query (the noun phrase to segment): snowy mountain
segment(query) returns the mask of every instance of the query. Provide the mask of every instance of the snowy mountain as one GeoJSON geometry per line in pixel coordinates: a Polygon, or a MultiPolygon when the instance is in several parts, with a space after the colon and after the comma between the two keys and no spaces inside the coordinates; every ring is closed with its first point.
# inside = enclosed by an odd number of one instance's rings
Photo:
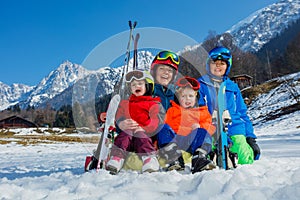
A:
{"type": "Polygon", "coordinates": [[[91,71],[83,78],[78,80],[63,91],[52,98],[45,101],[39,102],[39,107],[45,107],[49,105],[53,108],[58,109],[64,105],[72,105],[72,101],[86,102],[98,96],[102,96],[112,92],[115,84],[115,82],[119,80],[120,68],[116,69],[108,67],[104,67],[97,71],[91,71]]]}
{"type": "MultiPolygon", "coordinates": [[[[73,87],[77,82],[76,90],[86,90],[85,88],[92,92],[80,99],[87,101],[91,96],[89,95],[100,96],[113,92],[115,83],[120,80],[122,66],[115,68],[105,67],[95,71],[91,71],[86,69],[82,66],[69,61],[65,61],[55,70],[49,73],[47,77],[43,78],[41,82],[36,86],[28,86],[20,84],[14,84],[10,86],[0,82],[0,110],[3,110],[11,106],[19,103],[21,108],[26,108],[28,105],[37,107],[44,106],[49,103],[56,109],[65,104],[71,104],[72,100],[72,94],[73,87]]],[[[144,69],[148,70],[151,62],[154,56],[149,51],[140,51],[138,54],[138,65],[139,69],[144,69]]],[[[129,66],[133,65],[133,59],[130,59],[129,66]]],[[[130,71],[133,67],[129,67],[130,71]]]]}
{"type": "Polygon", "coordinates": [[[29,86],[22,84],[13,84],[10,86],[0,82],[0,110],[3,110],[9,107],[10,106],[14,105],[20,101],[25,100],[34,88],[33,86],[29,86]]]}
{"type": "MultiPolygon", "coordinates": [[[[114,92],[115,86],[121,79],[122,70],[124,66],[122,66],[115,68],[107,67],[101,68],[93,73],[91,73],[84,78],[77,81],[75,85],[69,88],[63,92],[59,95],[47,102],[47,103],[51,104],[55,108],[59,108],[62,104],[62,99],[64,99],[65,103],[71,104],[71,99],[74,101],[85,102],[96,99],[110,93],[114,92]]],[[[137,58],[138,65],[138,69],[144,69],[149,70],[150,63],[151,63],[154,57],[151,52],[147,51],[139,51],[137,58]]],[[[129,59],[129,66],[128,71],[132,70],[133,63],[133,59],[129,59]]]]}
{"type": "Polygon", "coordinates": [[[264,84],[274,85],[272,89],[266,93],[261,94],[253,101],[249,107],[249,114],[253,120],[253,124],[263,124],[268,121],[279,118],[283,116],[300,110],[300,72],[273,79],[264,84]]]}
{"type": "MultiPolygon", "coordinates": [[[[149,51],[143,50],[138,52],[137,61],[138,65],[138,69],[148,70],[149,72],[150,68],[150,65],[155,56],[149,51]]],[[[133,59],[131,59],[129,63],[129,66],[133,66],[133,59]]]]}
{"type": "Polygon", "coordinates": [[[27,100],[22,102],[21,105],[27,105],[36,106],[36,107],[41,103],[53,98],[55,96],[59,94],[65,90],[67,88],[72,85],[78,80],[88,75],[90,72],[81,66],[77,64],[74,64],[69,61],[66,61],[60,65],[57,69],[53,71],[38,84],[31,93],[27,100]]]}
{"type": "MultiPolygon", "coordinates": [[[[123,63],[110,70],[90,71],[79,65],[66,61],[60,65],[57,69],[53,71],[36,86],[33,87],[20,84],[14,84],[10,86],[0,82],[0,110],[3,110],[11,106],[19,103],[23,109],[29,105],[37,107],[46,104],[50,101],[55,102],[54,104],[58,106],[65,103],[62,101],[71,102],[72,91],[72,87],[78,80],[82,80],[85,76],[86,78],[84,82],[89,89],[88,83],[94,84],[97,83],[98,88],[102,89],[106,88],[106,91],[102,90],[98,90],[97,97],[112,91],[114,83],[120,79],[120,71],[123,63]]],[[[300,18],[300,0],[283,0],[268,6],[254,13],[246,19],[241,21],[226,32],[230,33],[234,37],[237,46],[246,51],[258,51],[261,47],[279,34],[283,32],[287,27],[300,18]]],[[[151,62],[154,56],[148,51],[139,51],[138,58],[139,68],[148,70],[151,62]]],[[[183,54],[189,51],[192,56],[194,51],[198,51],[200,45],[195,45],[197,46],[187,48],[180,52],[183,54]]],[[[195,62],[195,66],[198,66],[201,61],[197,60],[195,62]]],[[[130,66],[132,66],[132,58],[130,61],[130,66]]]]}
{"type": "MultiPolygon", "coordinates": [[[[101,68],[96,71],[91,71],[83,78],[77,80],[75,84],[71,86],[60,94],[51,99],[40,104],[42,107],[46,103],[51,105],[55,108],[59,108],[65,104],[71,105],[73,100],[73,102],[78,101],[83,103],[102,96],[112,93],[116,84],[121,78],[122,70],[124,66],[114,68],[108,67],[101,68]]],[[[149,70],[150,63],[154,57],[151,52],[147,51],[140,51],[137,58],[138,64],[138,69],[144,69],[149,70]]],[[[130,59],[129,64],[129,70],[132,70],[133,63],[133,59],[130,59]]]]}
{"type": "Polygon", "coordinates": [[[241,21],[226,32],[231,34],[235,40],[238,47],[245,51],[249,51],[254,52],[258,51],[263,45],[267,43],[273,38],[280,34],[289,26],[294,22],[300,18],[300,0],[282,0],[277,2],[255,12],[251,15],[245,19],[241,21]]]}
{"type": "Polygon", "coordinates": [[[19,103],[21,108],[26,108],[28,105],[38,107],[42,103],[54,97],[59,94],[72,85],[78,80],[86,76],[91,73],[83,67],[77,64],[74,64],[69,61],[65,61],[55,70],[51,72],[47,77],[43,78],[39,84],[35,86],[29,86],[18,84],[13,84],[11,87],[1,83],[0,96],[1,101],[0,108],[2,110],[8,107],[19,103]]]}

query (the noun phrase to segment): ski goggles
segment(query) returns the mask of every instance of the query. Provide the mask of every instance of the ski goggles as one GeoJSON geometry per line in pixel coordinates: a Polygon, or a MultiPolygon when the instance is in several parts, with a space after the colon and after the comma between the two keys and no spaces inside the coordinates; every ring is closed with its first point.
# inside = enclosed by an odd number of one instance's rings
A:
{"type": "Polygon", "coordinates": [[[179,65],[179,61],[180,63],[179,55],[178,57],[175,53],[168,51],[163,51],[159,52],[156,58],[158,60],[167,60],[169,58],[177,65],[179,65]]]}
{"type": "Polygon", "coordinates": [[[189,77],[183,77],[179,79],[178,79],[176,83],[176,86],[181,87],[190,87],[194,90],[199,90],[200,88],[200,84],[196,79],[189,77]]]}
{"type": "Polygon", "coordinates": [[[231,59],[231,54],[226,52],[218,52],[216,53],[212,53],[210,56],[210,57],[213,61],[218,60],[225,60],[227,61],[231,59]]]}
{"type": "Polygon", "coordinates": [[[130,83],[128,82],[132,82],[135,78],[135,80],[142,80],[147,78],[151,80],[153,80],[152,76],[149,74],[143,71],[138,70],[134,70],[130,72],[128,72],[125,76],[125,82],[130,83]]]}

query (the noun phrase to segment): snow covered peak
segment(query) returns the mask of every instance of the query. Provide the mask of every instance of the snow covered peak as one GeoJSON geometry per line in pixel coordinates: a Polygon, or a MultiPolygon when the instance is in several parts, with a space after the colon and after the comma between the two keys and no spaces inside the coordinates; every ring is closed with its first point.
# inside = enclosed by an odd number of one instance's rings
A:
{"type": "Polygon", "coordinates": [[[290,24],[294,22],[300,18],[300,0],[282,0],[277,2],[255,12],[251,15],[234,26],[229,30],[227,32],[231,34],[236,41],[236,45],[245,51],[249,51],[254,52],[258,51],[262,46],[268,42],[273,38],[284,31],[290,24]]]}
{"type": "MultiPolygon", "coordinates": [[[[142,51],[138,51],[137,57],[138,69],[145,70],[149,70],[150,68],[151,63],[155,56],[149,51],[141,50],[142,51]]],[[[129,60],[129,70],[132,70],[133,68],[133,58],[129,60]]]]}
{"type": "Polygon", "coordinates": [[[16,104],[11,102],[15,102],[21,100],[19,99],[24,99],[29,92],[33,90],[34,87],[23,84],[13,84],[10,86],[6,84],[5,84],[0,81],[0,110],[4,110],[5,109],[12,105],[16,104]]]}
{"type": "Polygon", "coordinates": [[[41,82],[36,86],[34,90],[30,95],[30,96],[25,103],[26,104],[33,105],[37,105],[49,99],[50,99],[64,91],[67,88],[73,85],[77,80],[82,78],[89,74],[90,72],[81,66],[77,64],[74,64],[69,61],[66,61],[61,64],[60,64],[58,68],[50,73],[47,77],[43,78],[41,82]]]}
{"type": "Polygon", "coordinates": [[[26,108],[29,105],[33,106],[37,106],[43,103],[61,93],[66,89],[74,84],[77,80],[81,79],[91,73],[96,73],[87,70],[83,67],[77,64],[72,63],[69,61],[65,61],[55,70],[49,73],[47,77],[43,78],[39,84],[35,86],[29,86],[22,84],[13,84],[9,86],[1,82],[0,83],[0,97],[1,101],[0,106],[0,110],[3,110],[9,107],[18,103],[20,104],[22,108],[26,108]]]}
{"type": "MultiPolygon", "coordinates": [[[[49,100],[63,93],[67,88],[71,87],[80,80],[83,80],[83,82],[88,88],[92,87],[91,84],[94,85],[100,84],[101,92],[97,95],[102,95],[107,94],[112,92],[114,87],[115,82],[119,80],[120,78],[122,66],[115,68],[105,67],[100,69],[96,71],[91,71],[86,69],[82,66],[71,62],[67,60],[59,65],[58,68],[50,72],[49,75],[42,79],[38,85],[32,87],[21,84],[13,84],[12,87],[0,82],[0,110],[4,110],[10,106],[20,103],[21,108],[26,108],[28,105],[37,107],[40,105],[44,104],[49,100]]],[[[138,65],[139,69],[144,69],[149,70],[150,64],[154,56],[150,52],[146,51],[138,51],[138,65]]],[[[131,70],[133,65],[133,59],[131,59],[129,63],[129,70],[131,70]]]]}
{"type": "Polygon", "coordinates": [[[56,95],[56,93],[61,92],[71,85],[77,80],[84,77],[85,76],[89,73],[86,69],[81,66],[77,64],[74,64],[69,61],[65,61],[64,63],[60,64],[60,65],[57,69],[53,71],[38,84],[36,89],[35,92],[36,94],[49,89],[52,94],[52,95],[56,95]]]}

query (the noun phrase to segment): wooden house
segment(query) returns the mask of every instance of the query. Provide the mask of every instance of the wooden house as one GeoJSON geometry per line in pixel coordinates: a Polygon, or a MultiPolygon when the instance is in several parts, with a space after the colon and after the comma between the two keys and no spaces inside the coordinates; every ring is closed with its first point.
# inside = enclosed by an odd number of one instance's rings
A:
{"type": "Polygon", "coordinates": [[[0,120],[0,128],[22,128],[39,127],[36,124],[23,118],[16,116],[13,116],[0,120]]]}
{"type": "Polygon", "coordinates": [[[239,87],[241,90],[245,88],[253,86],[252,79],[253,79],[250,75],[244,74],[240,75],[238,75],[231,77],[231,81],[232,80],[236,83],[237,83],[239,87]]]}

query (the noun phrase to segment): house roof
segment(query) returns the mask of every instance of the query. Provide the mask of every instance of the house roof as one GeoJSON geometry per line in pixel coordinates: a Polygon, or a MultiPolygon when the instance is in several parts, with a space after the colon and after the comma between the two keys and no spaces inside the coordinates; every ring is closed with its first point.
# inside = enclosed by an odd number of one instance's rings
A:
{"type": "Polygon", "coordinates": [[[249,75],[245,74],[239,74],[241,75],[237,75],[230,77],[233,78],[246,77],[246,78],[253,79],[253,77],[249,75]]]}
{"type": "Polygon", "coordinates": [[[7,118],[3,118],[5,119],[0,120],[0,123],[2,123],[6,121],[17,119],[19,119],[23,121],[32,125],[33,126],[38,127],[37,124],[34,123],[21,117],[14,115],[7,118]]]}

